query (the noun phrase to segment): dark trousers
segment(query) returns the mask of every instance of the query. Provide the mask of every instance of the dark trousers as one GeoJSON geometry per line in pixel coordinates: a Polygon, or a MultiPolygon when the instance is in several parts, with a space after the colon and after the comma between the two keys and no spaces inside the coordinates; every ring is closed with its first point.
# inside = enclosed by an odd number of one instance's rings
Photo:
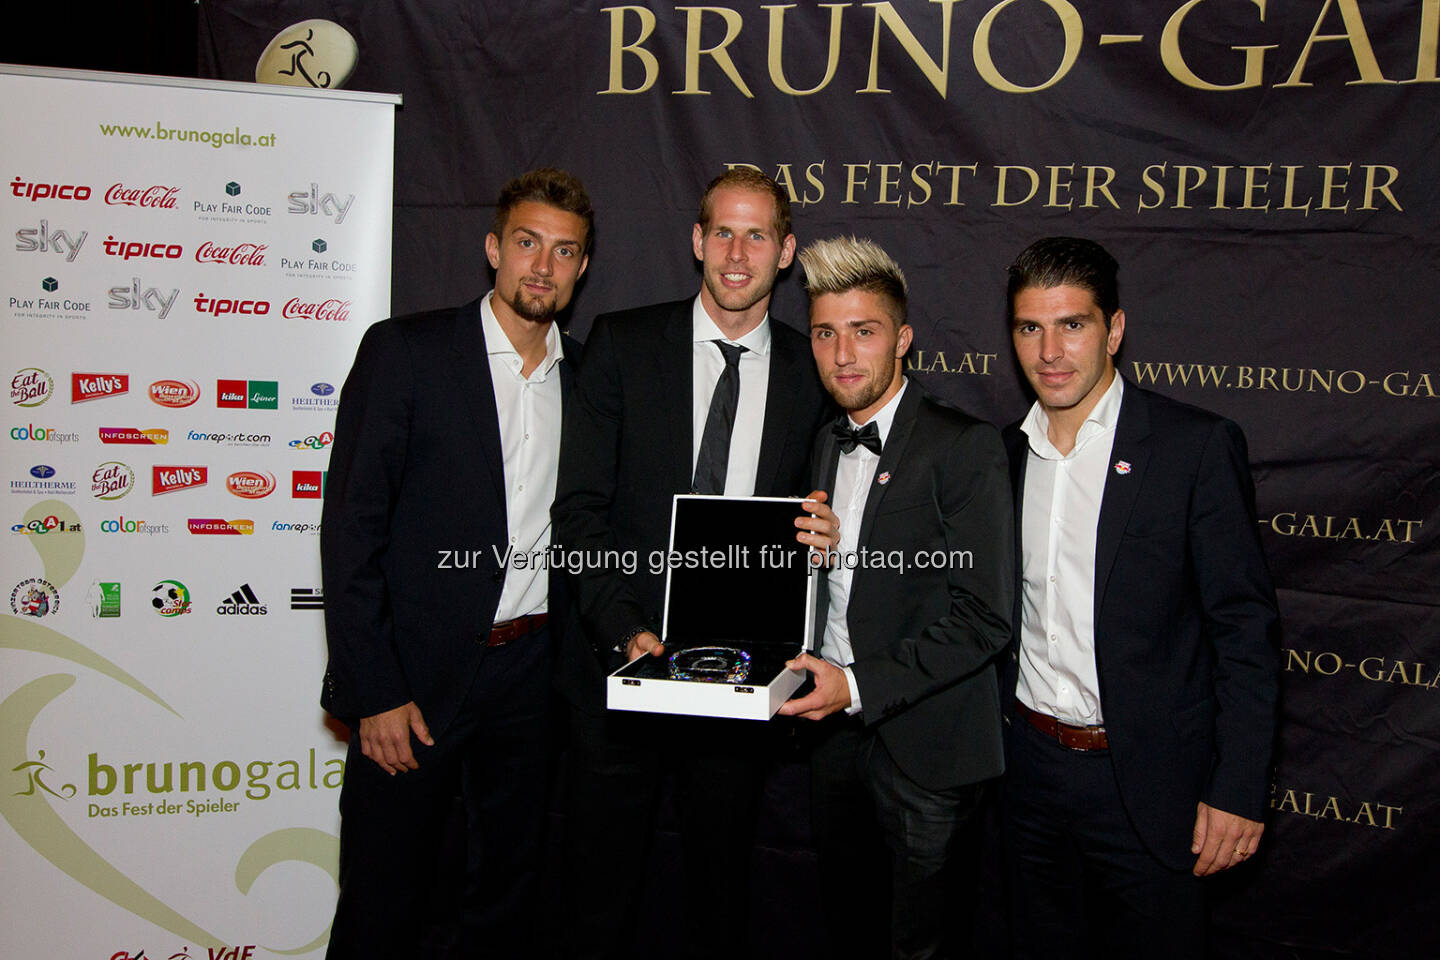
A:
{"type": "Polygon", "coordinates": [[[743,957],[748,913],[750,858],[766,766],[769,737],[763,725],[745,721],[614,712],[597,713],[573,709],[565,773],[568,789],[565,810],[564,866],[565,890],[566,959],[628,957],[627,943],[636,923],[645,923],[646,909],[671,917],[678,910],[696,917],[680,956],[743,957]],[[659,904],[637,905],[655,827],[664,776],[672,773],[681,844],[683,879],[659,904]]]}
{"type": "Polygon", "coordinates": [[[1007,770],[1003,790],[1005,856],[1015,957],[1041,959],[1203,958],[1206,954],[1204,893],[1200,881],[1189,872],[1167,869],[1147,851],[1126,814],[1108,751],[1073,751],[1041,733],[1018,717],[1005,725],[1007,770]]]}
{"type": "Polygon", "coordinates": [[[980,846],[975,831],[990,780],[939,791],[922,787],[897,767],[881,740],[856,718],[834,715],[819,723],[819,740],[811,753],[813,834],[816,848],[827,958],[927,960],[957,955],[956,937],[967,925],[956,916],[966,912],[974,900],[980,846]]]}
{"type": "Polygon", "coordinates": [[[452,725],[435,735],[433,749],[411,739],[419,769],[390,776],[361,753],[358,731],[352,733],[341,795],[340,894],[326,958],[333,960],[407,956],[424,937],[427,921],[459,928],[466,957],[512,957],[520,946],[535,939],[532,912],[538,899],[537,881],[543,862],[543,829],[550,762],[548,719],[550,640],[544,628],[504,646],[487,648],[468,695],[452,725]],[[446,829],[456,796],[462,798],[465,824],[464,891],[458,899],[435,889],[445,859],[446,829]],[[460,917],[432,917],[433,902],[460,900],[460,917]]]}

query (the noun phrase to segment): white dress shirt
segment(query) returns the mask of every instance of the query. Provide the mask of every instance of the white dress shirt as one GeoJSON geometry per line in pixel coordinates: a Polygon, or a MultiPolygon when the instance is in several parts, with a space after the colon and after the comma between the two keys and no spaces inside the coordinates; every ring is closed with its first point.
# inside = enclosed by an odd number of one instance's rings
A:
{"type": "MultiPolygon", "coordinates": [[[[546,356],[527,378],[521,374],[523,362],[499,323],[491,306],[493,291],[482,301],[481,316],[499,423],[505,487],[508,545],[515,554],[547,551],[551,541],[550,507],[555,495],[561,427],[562,393],[558,363],[563,360],[560,332],[552,321],[546,335],[546,356]]],[[[507,563],[495,623],[547,611],[548,565],[531,562],[523,570],[507,563]]]]}
{"type": "MultiPolygon", "coordinates": [[[[841,558],[854,557],[859,547],[858,538],[862,520],[880,456],[862,445],[857,445],[852,452],[840,453],[834,485],[829,501],[839,523],[840,540],[836,548],[841,558]]],[[[860,692],[851,666],[855,659],[849,636],[847,613],[854,570],[844,562],[838,562],[829,571],[826,578],[828,594],[827,618],[820,651],[823,659],[844,669],[852,701],[845,713],[853,715],[861,711],[860,692]]],[[[867,421],[875,423],[883,446],[887,440],[899,402],[909,382],[904,380],[899,391],[867,421]]],[[[850,418],[849,423],[856,427],[863,426],[850,418]]]]}
{"type": "Polygon", "coordinates": [[[1074,449],[1062,456],[1048,439],[1049,420],[1037,400],[1022,425],[1029,441],[1022,505],[1021,639],[1016,697],[1029,708],[1072,724],[1093,725],[1104,723],[1095,658],[1094,614],[1097,527],[1123,393],[1123,379],[1118,375],[1078,430],[1074,449]]]}
{"type": "Polygon", "coordinates": [[[692,449],[691,473],[693,477],[714,391],[725,366],[723,354],[713,341],[719,340],[746,347],[739,360],[740,389],[730,445],[724,492],[725,496],[753,496],[755,491],[769,373],[771,340],[768,313],[757,327],[737,340],[728,340],[710,317],[697,294],[692,313],[693,346],[692,449]]]}

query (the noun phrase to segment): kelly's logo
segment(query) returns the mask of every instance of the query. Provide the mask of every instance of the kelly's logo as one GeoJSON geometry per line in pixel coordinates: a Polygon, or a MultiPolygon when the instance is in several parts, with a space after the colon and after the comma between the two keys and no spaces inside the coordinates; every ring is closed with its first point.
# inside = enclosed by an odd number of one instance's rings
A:
{"type": "Polygon", "coordinates": [[[152,467],[152,495],[159,495],[187,489],[192,489],[205,486],[208,481],[208,467],[201,465],[157,465],[152,467]]]}
{"type": "Polygon", "coordinates": [[[129,378],[128,374],[76,373],[72,373],[72,403],[79,403],[103,398],[128,394],[129,378]]]}

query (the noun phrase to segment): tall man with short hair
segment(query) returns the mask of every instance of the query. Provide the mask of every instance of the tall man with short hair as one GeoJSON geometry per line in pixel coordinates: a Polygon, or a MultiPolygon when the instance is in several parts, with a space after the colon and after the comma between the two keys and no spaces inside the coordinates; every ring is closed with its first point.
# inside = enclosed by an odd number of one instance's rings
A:
{"type": "Polygon", "coordinates": [[[478,956],[513,956],[514,945],[534,937],[529,911],[536,901],[548,769],[546,718],[552,654],[548,617],[558,600],[541,564],[506,563],[507,551],[537,557],[550,545],[549,509],[556,482],[562,408],[577,347],[554,324],[586,268],[594,231],[591,203],[580,181],[558,169],[526,172],[504,186],[484,248],[496,278],[493,292],[464,306],[385,320],[367,330],[341,394],[322,518],[321,547],[329,656],[321,703],[352,728],[341,806],[340,895],[330,940],[329,957],[401,956],[413,951],[432,902],[452,797],[463,797],[466,829],[466,881],[460,923],[468,950],[478,956]]]}
{"type": "Polygon", "coordinates": [[[1005,816],[1015,942],[1020,957],[1101,956],[1203,957],[1206,949],[1203,877],[1243,862],[1255,852],[1263,827],[1277,694],[1276,605],[1256,530],[1253,489],[1243,434],[1233,422],[1141,389],[1117,375],[1114,360],[1127,326],[1119,302],[1114,258],[1091,240],[1057,237],[1036,241],[1009,267],[1009,314],[1016,357],[1037,398],[1028,415],[1005,431],[1017,499],[1020,594],[1016,636],[1004,673],[1007,761],[1005,816]]]}
{"type": "Polygon", "coordinates": [[[818,744],[812,754],[812,811],[820,874],[826,956],[915,960],[945,956],[948,921],[963,907],[952,896],[957,873],[978,873],[973,829],[988,783],[1003,771],[995,658],[1009,640],[1012,599],[1011,499],[1004,452],[997,429],[933,399],[903,375],[903,358],[913,338],[907,320],[907,285],[901,269],[880,247],[867,240],[839,238],[816,242],[801,253],[810,299],[811,348],[823,385],[846,413],[816,439],[814,485],[827,491],[839,522],[839,547],[819,592],[816,625],[819,657],[801,653],[790,665],[813,673],[815,690],[782,706],[781,713],[819,721],[818,744]]]}
{"type": "MultiPolygon", "coordinates": [[[[686,893],[662,908],[698,911],[690,929],[695,952],[732,957],[744,939],[750,853],[765,764],[764,727],[737,721],[605,712],[604,676],[630,658],[659,654],[665,575],[649,567],[649,556],[668,547],[672,495],[679,493],[791,496],[804,492],[810,444],[828,408],[802,335],[768,316],[776,275],[791,264],[795,249],[787,193],[762,173],[739,167],[709,183],[690,239],[703,276],[699,296],[598,317],[586,343],[586,365],[567,413],[558,492],[553,512],[557,539],[568,550],[582,550],[591,566],[571,574],[581,628],[566,633],[559,683],[573,709],[567,780],[568,957],[619,956],[641,885],[663,770],[675,772],[686,893]],[[639,560],[628,572],[617,560],[628,552],[639,560]]],[[[799,541],[821,548],[831,543],[829,509],[816,501],[812,516],[797,520],[799,541]]],[[[716,596],[715,603],[734,603],[744,598],[716,596]]]]}

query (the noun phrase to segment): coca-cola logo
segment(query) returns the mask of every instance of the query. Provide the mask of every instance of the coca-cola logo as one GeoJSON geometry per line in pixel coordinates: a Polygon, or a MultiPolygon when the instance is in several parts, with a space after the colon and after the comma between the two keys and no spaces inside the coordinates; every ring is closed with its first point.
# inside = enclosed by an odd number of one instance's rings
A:
{"type": "Polygon", "coordinates": [[[72,373],[72,403],[79,403],[101,398],[128,394],[129,379],[128,374],[72,373]]]}
{"type": "Polygon", "coordinates": [[[21,407],[36,407],[46,402],[52,396],[54,387],[53,378],[43,370],[36,368],[22,368],[13,375],[11,385],[11,403],[21,407]]]}
{"type": "Polygon", "coordinates": [[[276,481],[273,475],[256,471],[238,471],[228,476],[226,480],[226,486],[230,493],[243,498],[252,499],[258,499],[270,495],[276,487],[276,481]]]}
{"type": "Polygon", "coordinates": [[[226,247],[216,245],[206,240],[195,252],[195,261],[203,263],[213,263],[250,266],[263,266],[265,253],[269,244],[242,243],[226,247]]]}
{"type": "Polygon", "coordinates": [[[148,389],[149,398],[158,405],[173,408],[181,408],[193,405],[200,397],[200,386],[192,380],[163,379],[152,383],[148,389]]]}
{"type": "Polygon", "coordinates": [[[117,461],[107,461],[96,467],[92,474],[92,496],[97,499],[109,501],[120,499],[129,493],[134,486],[134,471],[125,464],[117,461]]]}
{"type": "Polygon", "coordinates": [[[208,481],[208,467],[200,465],[157,465],[152,468],[152,495],[158,495],[175,491],[205,486],[208,481]]]}
{"type": "Polygon", "coordinates": [[[286,318],[301,318],[337,322],[348,321],[352,300],[329,299],[315,302],[307,302],[297,298],[292,298],[285,303],[282,314],[286,318]]]}
{"type": "Polygon", "coordinates": [[[160,209],[174,209],[180,188],[161,185],[154,185],[147,187],[128,188],[117,182],[108,189],[105,195],[105,203],[111,205],[124,205],[160,209]]]}

